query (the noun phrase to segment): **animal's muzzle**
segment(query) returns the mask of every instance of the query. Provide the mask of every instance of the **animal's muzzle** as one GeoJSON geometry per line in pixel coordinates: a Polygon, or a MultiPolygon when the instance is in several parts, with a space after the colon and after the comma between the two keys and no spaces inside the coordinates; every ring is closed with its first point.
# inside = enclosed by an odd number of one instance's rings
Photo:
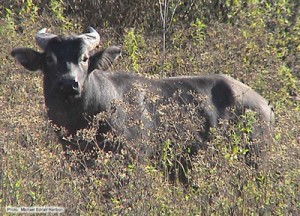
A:
{"type": "Polygon", "coordinates": [[[59,87],[61,91],[69,95],[76,95],[80,94],[80,87],[78,81],[74,80],[76,79],[68,78],[63,78],[65,79],[61,79],[59,83],[59,87]]]}

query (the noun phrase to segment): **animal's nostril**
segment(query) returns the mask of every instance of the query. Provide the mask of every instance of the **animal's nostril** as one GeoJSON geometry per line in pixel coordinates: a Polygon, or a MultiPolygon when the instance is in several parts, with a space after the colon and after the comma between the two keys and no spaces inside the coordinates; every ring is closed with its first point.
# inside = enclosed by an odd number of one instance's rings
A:
{"type": "Polygon", "coordinates": [[[62,86],[69,87],[73,87],[74,86],[75,88],[76,84],[78,87],[78,82],[72,79],[64,79],[60,81],[60,85],[62,86]]]}
{"type": "Polygon", "coordinates": [[[65,86],[63,81],[59,81],[58,84],[58,86],[62,91],[64,87],[65,86]]]}
{"type": "Polygon", "coordinates": [[[77,94],[79,91],[79,83],[73,79],[63,79],[61,80],[60,80],[58,84],[59,84],[59,87],[61,91],[72,94],[77,94]]]}
{"type": "Polygon", "coordinates": [[[74,81],[73,85],[72,83],[72,88],[75,90],[77,90],[79,86],[78,82],[74,81]]]}

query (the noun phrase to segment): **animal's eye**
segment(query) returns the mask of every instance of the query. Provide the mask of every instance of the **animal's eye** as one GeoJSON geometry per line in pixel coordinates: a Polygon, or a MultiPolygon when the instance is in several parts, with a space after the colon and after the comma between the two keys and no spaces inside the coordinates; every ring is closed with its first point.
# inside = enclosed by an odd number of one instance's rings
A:
{"type": "Polygon", "coordinates": [[[48,55],[47,54],[46,59],[47,64],[53,64],[54,60],[53,60],[52,56],[48,55]]]}
{"type": "Polygon", "coordinates": [[[81,57],[83,58],[80,60],[84,63],[87,63],[89,58],[87,58],[89,57],[85,55],[81,57]]]}

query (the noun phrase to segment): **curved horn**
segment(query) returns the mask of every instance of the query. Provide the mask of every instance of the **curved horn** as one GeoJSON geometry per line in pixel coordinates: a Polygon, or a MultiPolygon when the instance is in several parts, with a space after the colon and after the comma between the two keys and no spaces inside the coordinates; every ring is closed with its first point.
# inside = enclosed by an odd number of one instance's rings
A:
{"type": "Polygon", "coordinates": [[[35,37],[37,45],[44,50],[45,50],[46,47],[50,39],[55,38],[53,37],[57,37],[57,35],[49,33],[47,33],[47,28],[44,28],[42,29],[37,32],[35,37]]]}
{"type": "Polygon", "coordinates": [[[92,50],[99,44],[100,40],[100,36],[96,30],[94,28],[90,27],[89,28],[89,33],[82,34],[77,37],[82,38],[87,45],[90,51],[91,50],[92,50]]]}

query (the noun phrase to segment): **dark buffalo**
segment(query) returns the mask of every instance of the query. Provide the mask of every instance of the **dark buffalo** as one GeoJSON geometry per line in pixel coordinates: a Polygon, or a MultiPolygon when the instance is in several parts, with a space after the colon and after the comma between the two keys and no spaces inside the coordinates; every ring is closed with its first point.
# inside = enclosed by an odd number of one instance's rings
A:
{"type": "MultiPolygon", "coordinates": [[[[256,131],[264,138],[270,134],[274,120],[274,114],[267,100],[246,85],[228,76],[220,74],[216,75],[206,75],[164,78],[160,79],[150,79],[126,72],[109,72],[108,70],[115,60],[121,53],[121,49],[115,46],[93,53],[100,40],[99,34],[90,27],[90,32],[77,36],[59,36],[49,33],[44,29],[37,32],[36,42],[45,51],[41,53],[29,48],[15,48],[12,52],[12,56],[29,71],[41,70],[44,75],[44,92],[45,102],[50,120],[58,126],[66,129],[73,136],[77,131],[88,127],[92,117],[103,112],[111,112],[111,117],[100,123],[97,135],[98,145],[103,147],[106,139],[103,133],[111,132],[116,135],[122,135],[127,141],[140,137],[147,138],[149,132],[154,130],[160,122],[160,112],[156,109],[161,104],[167,104],[171,99],[180,105],[187,105],[192,104],[199,107],[197,115],[204,118],[204,131],[198,134],[203,142],[207,141],[210,128],[218,126],[221,119],[233,120],[248,110],[256,111],[259,115],[261,120],[260,125],[256,131]],[[138,127],[129,127],[126,123],[128,119],[139,120],[143,125],[143,131],[138,127]],[[125,111],[124,103],[135,107],[135,112],[131,114],[125,111]],[[201,103],[195,99],[195,94],[202,97],[201,103]]],[[[64,143],[64,147],[72,143],[72,139],[64,143]]],[[[86,148],[86,144],[82,148],[86,148]]]]}

